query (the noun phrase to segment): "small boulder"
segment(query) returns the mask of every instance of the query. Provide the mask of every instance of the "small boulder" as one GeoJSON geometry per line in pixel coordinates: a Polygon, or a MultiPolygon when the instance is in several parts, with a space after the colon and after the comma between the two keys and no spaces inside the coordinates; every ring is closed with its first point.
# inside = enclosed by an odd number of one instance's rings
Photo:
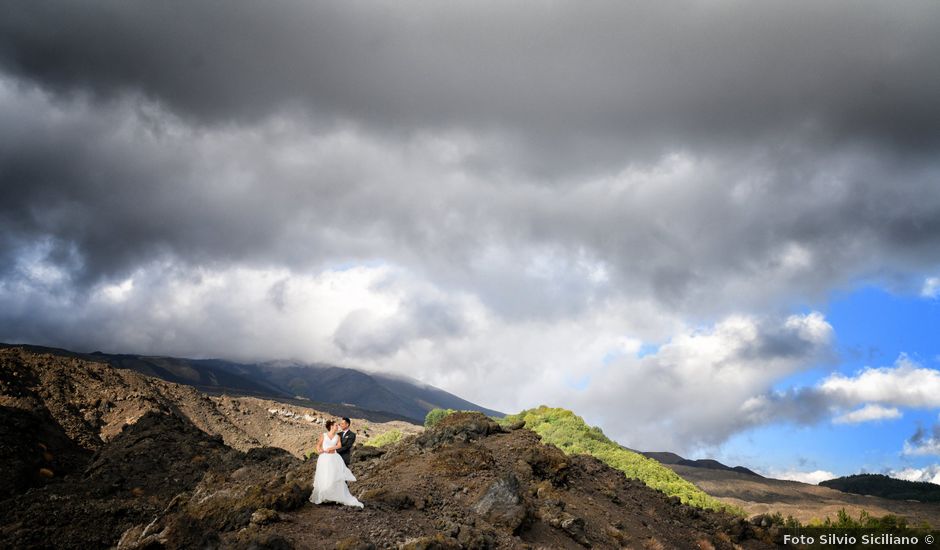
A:
{"type": "Polygon", "coordinates": [[[567,479],[569,468],[569,463],[565,454],[556,447],[545,445],[537,445],[526,450],[522,457],[525,462],[531,467],[533,475],[538,478],[548,480],[556,486],[564,483],[567,479]]]}
{"type": "Polygon", "coordinates": [[[370,542],[364,541],[357,537],[353,536],[354,537],[348,537],[339,541],[334,548],[337,550],[376,550],[376,546],[370,542]]]}
{"type": "Polygon", "coordinates": [[[383,449],[369,445],[361,445],[353,448],[351,457],[354,462],[362,462],[383,456],[387,452],[383,449]]]}
{"type": "Polygon", "coordinates": [[[401,492],[391,491],[383,487],[379,488],[371,489],[366,491],[359,496],[361,500],[369,502],[376,502],[385,504],[397,509],[407,509],[415,507],[415,500],[409,495],[401,492]]]}
{"type": "Polygon", "coordinates": [[[264,525],[276,522],[280,520],[279,514],[275,511],[268,508],[260,508],[253,512],[250,519],[250,523],[258,525],[264,525]]]}
{"type": "Polygon", "coordinates": [[[516,431],[525,427],[525,420],[517,420],[505,426],[508,431],[516,431]]]}
{"type": "Polygon", "coordinates": [[[490,485],[480,499],[473,505],[472,510],[494,525],[505,528],[512,533],[516,532],[527,516],[527,512],[525,504],[520,493],[520,485],[518,479],[511,473],[499,478],[490,485]]]}
{"type": "Polygon", "coordinates": [[[416,443],[423,448],[435,448],[456,441],[467,442],[493,434],[503,432],[502,428],[493,420],[478,412],[458,412],[445,417],[431,428],[427,429],[417,438],[416,443]]]}
{"type": "Polygon", "coordinates": [[[436,535],[410,539],[400,546],[398,550],[460,550],[462,547],[458,540],[438,534],[436,535]]]}

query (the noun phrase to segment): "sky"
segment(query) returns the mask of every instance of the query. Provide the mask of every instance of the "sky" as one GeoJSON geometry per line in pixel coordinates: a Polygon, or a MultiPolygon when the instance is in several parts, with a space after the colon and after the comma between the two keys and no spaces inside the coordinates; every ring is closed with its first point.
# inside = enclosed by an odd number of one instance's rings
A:
{"type": "Polygon", "coordinates": [[[232,359],[320,361],[411,376],[506,413],[543,404],[570,408],[627,447],[716,458],[776,476],[811,481],[866,471],[940,483],[940,70],[940,5],[936,2],[679,0],[675,2],[397,2],[105,1],[82,3],[35,0],[5,5],[0,35],[0,340],[99,351],[232,359]]]}

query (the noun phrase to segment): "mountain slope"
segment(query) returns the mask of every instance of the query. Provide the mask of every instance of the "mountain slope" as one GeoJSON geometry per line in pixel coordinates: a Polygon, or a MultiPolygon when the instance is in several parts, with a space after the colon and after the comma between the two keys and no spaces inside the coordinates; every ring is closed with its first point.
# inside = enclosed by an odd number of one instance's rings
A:
{"type": "Polygon", "coordinates": [[[118,368],[131,370],[171,382],[192,386],[198,390],[214,394],[228,394],[284,400],[299,397],[310,400],[318,404],[329,403],[357,407],[366,411],[382,412],[421,424],[427,412],[435,408],[449,408],[479,411],[492,416],[504,416],[500,412],[482,407],[440,389],[407,378],[366,372],[355,369],[325,364],[306,364],[278,361],[259,363],[240,363],[218,359],[194,359],[146,356],[129,354],[81,353],[61,349],[27,345],[0,344],[0,349],[15,347],[32,351],[107,363],[118,368]]]}
{"type": "Polygon", "coordinates": [[[914,500],[922,502],[940,502],[940,485],[928,482],[916,482],[897,479],[878,474],[859,474],[822,481],[819,485],[848,493],[863,495],[870,495],[895,500],[914,500]]]}
{"type": "Polygon", "coordinates": [[[429,410],[438,409],[451,409],[463,411],[476,411],[492,417],[502,417],[506,414],[495,410],[484,408],[450,393],[435,387],[407,377],[379,373],[375,373],[371,375],[383,386],[399,396],[406,398],[419,405],[426,414],[429,410]]]}
{"type": "Polygon", "coordinates": [[[670,452],[641,452],[643,455],[653,459],[665,465],[679,465],[691,467],[731,471],[735,471],[743,474],[761,477],[760,475],[745,467],[741,466],[730,467],[718,461],[711,459],[686,459],[677,454],[670,452]]]}
{"type": "MultiPolygon", "coordinates": [[[[243,451],[258,446],[278,446],[300,457],[311,450],[324,421],[336,413],[311,408],[309,401],[289,403],[252,397],[209,396],[188,385],[172,383],[131,370],[74,357],[38,353],[20,348],[0,349],[0,406],[10,409],[10,418],[25,411],[34,416],[33,420],[21,419],[21,424],[45,424],[55,427],[45,438],[51,441],[71,440],[87,452],[95,452],[129,425],[150,412],[181,416],[206,433],[223,438],[226,445],[243,451]]],[[[362,409],[341,409],[350,416],[362,442],[392,429],[414,434],[422,428],[405,422],[374,417],[366,418],[356,415],[362,409]]],[[[62,449],[57,454],[70,450],[67,445],[57,445],[62,449]]]]}
{"type": "Polygon", "coordinates": [[[647,485],[668,495],[677,497],[684,503],[706,509],[737,511],[734,507],[713,498],[655,460],[625,448],[607,438],[599,428],[588,426],[582,418],[567,410],[542,406],[536,409],[527,410],[505,418],[503,423],[524,422],[525,427],[539,434],[545,442],[555,445],[568,454],[588,454],[621,471],[629,478],[639,479],[647,485]]]}

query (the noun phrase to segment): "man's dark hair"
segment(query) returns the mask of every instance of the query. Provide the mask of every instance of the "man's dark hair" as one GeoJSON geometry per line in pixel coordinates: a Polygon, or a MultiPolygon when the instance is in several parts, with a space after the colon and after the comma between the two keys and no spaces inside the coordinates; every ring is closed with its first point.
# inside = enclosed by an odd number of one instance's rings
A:
{"type": "Polygon", "coordinates": [[[342,417],[342,420],[346,422],[347,425],[351,425],[351,422],[349,418],[347,417],[342,417]]]}

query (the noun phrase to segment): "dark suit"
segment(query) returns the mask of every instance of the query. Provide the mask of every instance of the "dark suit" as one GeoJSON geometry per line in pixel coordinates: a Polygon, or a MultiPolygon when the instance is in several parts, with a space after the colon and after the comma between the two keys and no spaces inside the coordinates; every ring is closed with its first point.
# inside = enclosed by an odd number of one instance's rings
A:
{"type": "Polygon", "coordinates": [[[348,466],[350,462],[352,448],[356,438],[356,434],[349,429],[345,432],[340,434],[340,439],[341,447],[336,451],[341,457],[346,465],[348,466]]]}

